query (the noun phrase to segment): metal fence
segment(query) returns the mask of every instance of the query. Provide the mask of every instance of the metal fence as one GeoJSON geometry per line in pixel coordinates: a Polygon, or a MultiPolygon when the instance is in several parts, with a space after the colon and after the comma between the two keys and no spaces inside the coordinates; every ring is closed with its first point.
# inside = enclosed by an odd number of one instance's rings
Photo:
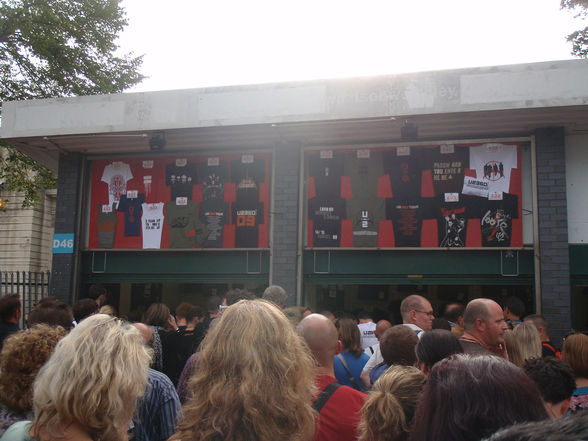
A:
{"type": "Polygon", "coordinates": [[[0,271],[0,297],[9,294],[15,293],[20,294],[22,305],[22,313],[20,327],[24,330],[26,318],[37,302],[44,297],[49,296],[51,279],[50,278],[50,271],[42,272],[30,272],[20,271],[14,272],[0,271]]]}

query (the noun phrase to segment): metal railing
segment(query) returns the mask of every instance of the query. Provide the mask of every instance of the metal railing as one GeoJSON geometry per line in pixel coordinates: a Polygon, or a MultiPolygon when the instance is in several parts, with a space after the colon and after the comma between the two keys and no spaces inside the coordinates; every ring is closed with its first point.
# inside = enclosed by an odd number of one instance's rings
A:
{"type": "Polygon", "coordinates": [[[15,271],[11,272],[5,271],[0,271],[0,297],[9,294],[15,293],[20,295],[22,304],[22,315],[20,321],[20,327],[24,330],[26,318],[38,301],[43,298],[49,296],[51,279],[51,275],[50,271],[42,272],[35,272],[15,271]]]}

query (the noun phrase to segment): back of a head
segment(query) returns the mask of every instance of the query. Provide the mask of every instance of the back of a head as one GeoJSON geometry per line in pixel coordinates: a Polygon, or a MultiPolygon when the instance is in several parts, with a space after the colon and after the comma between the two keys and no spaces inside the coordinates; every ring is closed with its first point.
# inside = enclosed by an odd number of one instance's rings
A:
{"type": "Polygon", "coordinates": [[[165,304],[161,303],[152,303],[149,307],[145,313],[144,318],[144,323],[150,326],[166,327],[170,316],[170,310],[165,304]]]}
{"type": "Polygon", "coordinates": [[[465,305],[458,303],[452,303],[447,306],[444,313],[443,318],[451,322],[456,323],[460,317],[463,317],[465,309],[465,305]]]}
{"type": "Polygon", "coordinates": [[[426,376],[415,367],[396,365],[391,367],[383,373],[373,386],[362,408],[362,417],[359,427],[359,441],[397,441],[404,440],[408,436],[421,391],[426,381],[426,376]]]}
{"type": "Polygon", "coordinates": [[[338,333],[334,323],[322,314],[310,314],[299,323],[296,329],[298,333],[306,343],[317,363],[321,366],[328,366],[332,365],[334,356],[337,352],[338,346],[338,333]]]}
{"type": "Polygon", "coordinates": [[[537,386],[544,401],[555,404],[567,399],[571,396],[576,386],[574,375],[570,366],[566,363],[554,357],[546,357],[527,360],[523,367],[525,372],[534,382],[537,386]]]}
{"type": "Polygon", "coordinates": [[[41,430],[57,435],[63,434],[64,422],[78,424],[83,430],[104,441],[122,441],[126,433],[126,425],[132,416],[136,401],[143,393],[147,380],[147,373],[150,360],[150,352],[144,344],[138,330],[129,324],[124,324],[118,319],[102,314],[96,314],[84,320],[58,343],[50,359],[40,370],[34,385],[34,397],[35,419],[31,435],[38,438],[41,430]]]}
{"type": "Polygon", "coordinates": [[[360,341],[360,333],[357,325],[354,320],[347,318],[339,320],[338,324],[339,328],[339,339],[341,342],[343,350],[347,350],[357,358],[363,353],[360,341]]]}
{"type": "Polygon", "coordinates": [[[313,360],[288,320],[274,304],[263,300],[243,300],[227,308],[216,325],[207,335],[201,345],[198,367],[189,386],[193,394],[192,400],[183,408],[184,417],[177,426],[178,432],[170,439],[187,441],[196,440],[205,441],[219,439],[246,440],[299,439],[312,438],[314,426],[314,416],[310,405],[313,392],[313,360]]]}
{"type": "Polygon", "coordinates": [[[36,324],[43,323],[52,326],[60,326],[67,330],[71,329],[73,325],[73,313],[71,307],[55,297],[48,297],[39,301],[39,302],[31,312],[28,317],[28,325],[32,327],[36,324]]]}
{"type": "Polygon", "coordinates": [[[226,294],[227,305],[229,306],[234,304],[241,300],[252,300],[256,298],[255,294],[250,291],[243,289],[236,288],[228,291],[226,294]]]}
{"type": "Polygon", "coordinates": [[[205,315],[203,310],[201,307],[191,304],[187,302],[183,302],[178,305],[175,311],[177,317],[184,318],[188,322],[190,322],[196,318],[203,318],[205,315]]]}
{"type": "Polygon", "coordinates": [[[60,339],[68,333],[61,327],[53,327],[43,324],[38,324],[29,329],[18,332],[7,337],[4,342],[0,356],[0,396],[0,402],[16,413],[22,414],[32,411],[32,389],[33,383],[39,370],[49,358],[60,339]]]}
{"type": "Polygon", "coordinates": [[[271,302],[281,307],[285,307],[288,297],[286,291],[280,286],[276,285],[272,285],[267,287],[264,292],[262,296],[263,299],[271,302]]]}
{"type": "Polygon", "coordinates": [[[537,314],[533,314],[525,317],[524,322],[527,323],[527,322],[531,323],[537,327],[538,329],[541,328],[547,329],[547,323],[543,315],[537,314]]]}
{"type": "Polygon", "coordinates": [[[380,340],[380,348],[383,359],[388,366],[397,365],[414,366],[416,360],[415,347],[418,342],[418,338],[415,332],[407,326],[403,325],[395,325],[384,332],[380,340]]]}
{"type": "Polygon", "coordinates": [[[106,294],[106,288],[101,284],[94,284],[92,285],[91,285],[88,291],[88,298],[93,299],[91,300],[97,301],[99,297],[106,294]]]}
{"type": "Polygon", "coordinates": [[[424,332],[418,342],[415,349],[417,358],[419,363],[424,363],[428,371],[439,361],[451,355],[464,352],[457,337],[452,332],[441,329],[434,329],[429,331],[424,332]]]}
{"type": "Polygon", "coordinates": [[[21,302],[19,294],[8,294],[0,298],[0,322],[5,322],[13,318],[16,312],[21,309],[21,302]]]}
{"type": "Polygon", "coordinates": [[[209,298],[207,302],[207,310],[208,314],[213,314],[218,312],[219,311],[219,307],[222,303],[222,299],[218,296],[214,295],[209,298]]]}
{"type": "Polygon", "coordinates": [[[87,298],[79,301],[74,304],[73,309],[73,313],[75,321],[78,323],[93,314],[97,313],[99,309],[97,304],[94,299],[87,298]]]}
{"type": "Polygon", "coordinates": [[[479,318],[483,319],[484,321],[488,320],[490,312],[488,308],[487,303],[489,299],[482,298],[478,298],[473,300],[468,303],[465,309],[463,317],[464,321],[464,328],[466,332],[473,332],[475,329],[476,320],[479,318]]]}
{"type": "Polygon", "coordinates": [[[562,360],[569,364],[574,372],[576,379],[583,378],[588,380],[588,335],[577,332],[566,337],[562,347],[562,360]]]}
{"type": "Polygon", "coordinates": [[[508,361],[494,355],[480,355],[458,354],[438,362],[431,370],[416,412],[411,440],[446,441],[474,441],[491,434],[499,429],[518,422],[531,421],[538,421],[547,417],[546,409],[535,385],[522,370],[508,361]]]}
{"type": "Polygon", "coordinates": [[[508,308],[509,311],[514,315],[520,318],[524,315],[525,310],[525,306],[522,300],[517,297],[512,296],[506,298],[504,302],[504,309],[508,308]]]}
{"type": "Polygon", "coordinates": [[[512,330],[505,330],[504,337],[509,355],[509,360],[519,367],[523,366],[526,360],[542,357],[542,346],[538,330],[535,326],[529,323],[521,323],[512,330]]]}
{"type": "Polygon", "coordinates": [[[552,420],[517,424],[505,429],[499,431],[490,437],[481,441],[584,441],[588,441],[588,412],[581,412],[569,417],[552,420]]]}

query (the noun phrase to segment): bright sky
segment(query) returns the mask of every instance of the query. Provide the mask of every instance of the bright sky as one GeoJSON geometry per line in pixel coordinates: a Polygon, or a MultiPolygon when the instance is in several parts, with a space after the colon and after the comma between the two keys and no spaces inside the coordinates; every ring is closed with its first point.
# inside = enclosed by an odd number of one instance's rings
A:
{"type": "Polygon", "coordinates": [[[130,23],[120,40],[122,50],[144,55],[143,74],[150,77],[131,91],[146,91],[387,74],[570,59],[570,45],[564,36],[587,25],[568,12],[560,10],[558,0],[244,0],[121,0],[130,23]]]}

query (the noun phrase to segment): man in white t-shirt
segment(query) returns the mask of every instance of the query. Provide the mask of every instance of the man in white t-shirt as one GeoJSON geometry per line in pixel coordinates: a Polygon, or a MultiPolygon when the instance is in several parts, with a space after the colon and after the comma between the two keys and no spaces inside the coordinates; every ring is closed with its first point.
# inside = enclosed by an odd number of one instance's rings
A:
{"type": "Polygon", "coordinates": [[[358,328],[360,332],[360,339],[361,345],[364,350],[368,347],[374,344],[378,341],[375,335],[376,324],[370,314],[366,312],[362,312],[359,316],[359,321],[358,328]]]}
{"type": "Polygon", "coordinates": [[[360,376],[360,378],[366,387],[369,387],[370,382],[369,378],[369,374],[371,371],[373,369],[384,361],[380,351],[379,340],[383,334],[386,330],[392,327],[392,325],[389,321],[385,320],[381,320],[376,323],[375,335],[379,342],[365,349],[364,352],[371,357],[370,358],[364,367],[360,376]]]}

